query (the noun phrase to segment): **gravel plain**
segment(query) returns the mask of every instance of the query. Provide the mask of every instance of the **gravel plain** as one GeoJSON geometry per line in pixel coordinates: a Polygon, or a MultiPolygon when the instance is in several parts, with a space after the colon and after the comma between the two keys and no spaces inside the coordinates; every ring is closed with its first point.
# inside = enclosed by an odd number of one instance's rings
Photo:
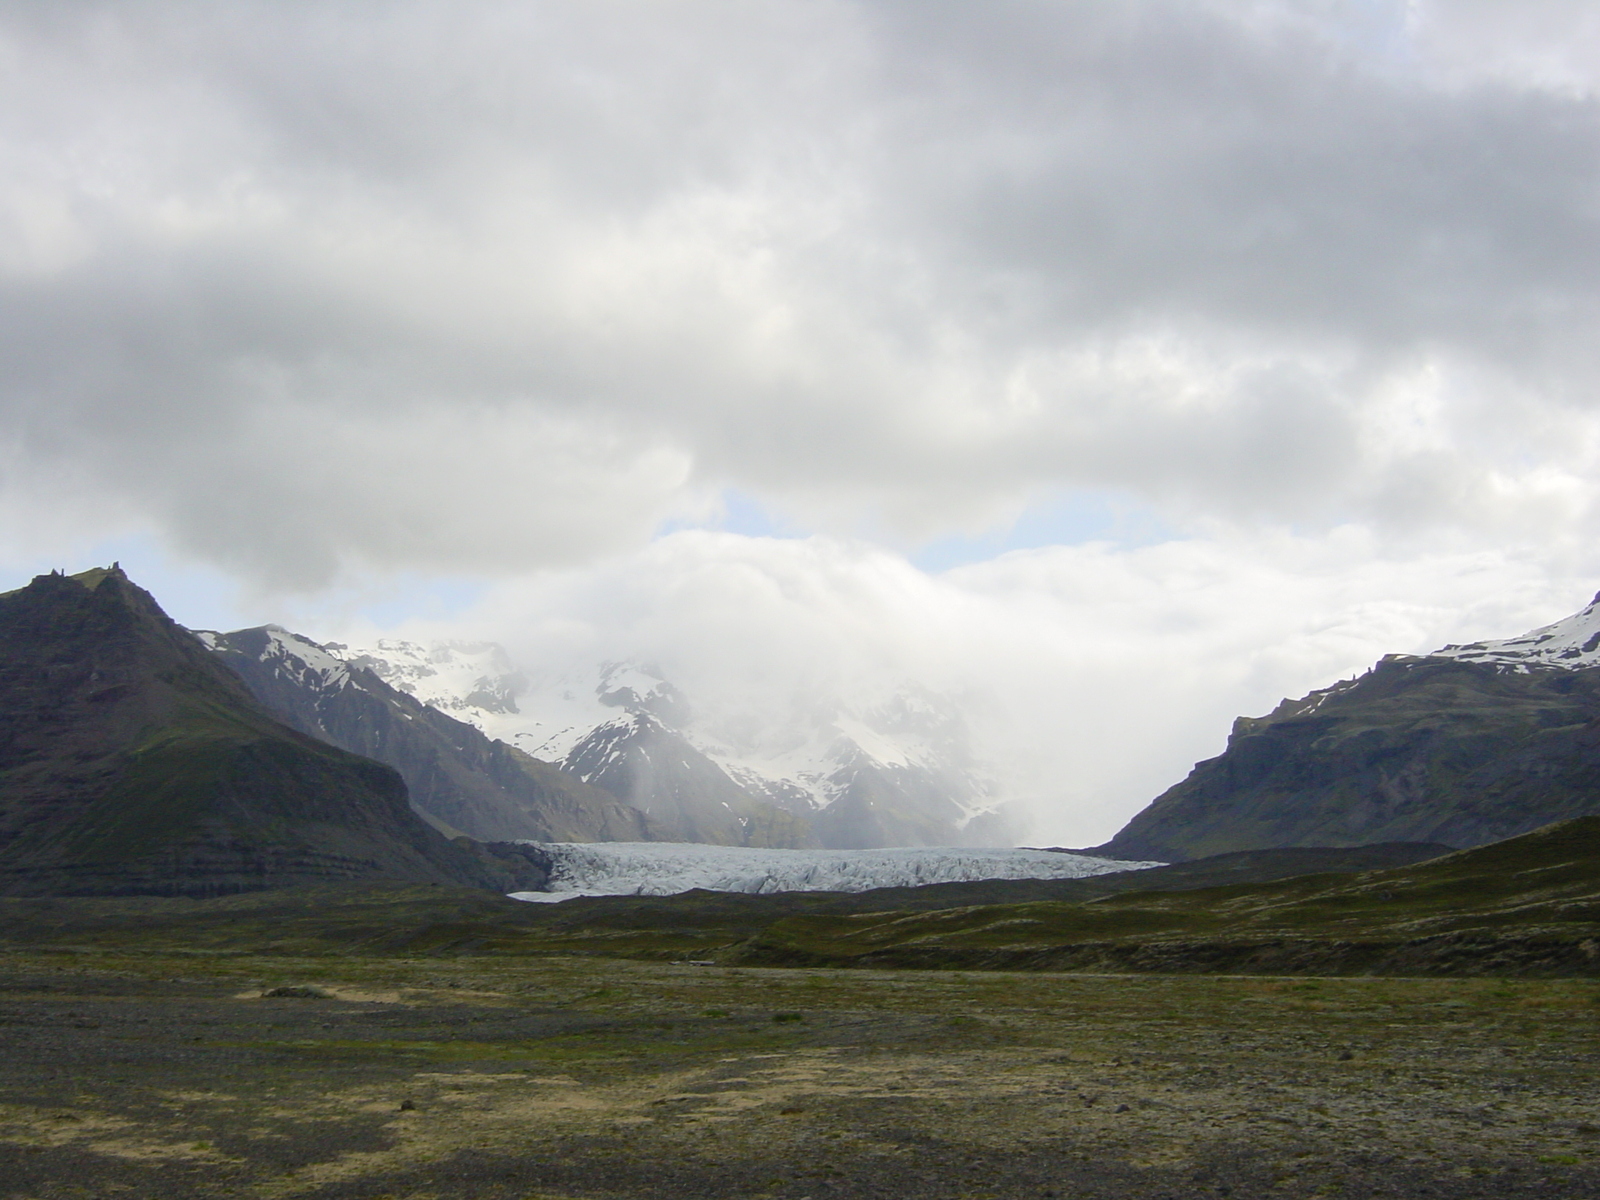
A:
{"type": "Polygon", "coordinates": [[[1600,985],[1591,980],[1204,977],[753,969],[592,959],[421,959],[30,952],[0,955],[0,1197],[218,1197],[404,1200],[714,1197],[1072,1198],[1600,1196],[1600,985]]]}

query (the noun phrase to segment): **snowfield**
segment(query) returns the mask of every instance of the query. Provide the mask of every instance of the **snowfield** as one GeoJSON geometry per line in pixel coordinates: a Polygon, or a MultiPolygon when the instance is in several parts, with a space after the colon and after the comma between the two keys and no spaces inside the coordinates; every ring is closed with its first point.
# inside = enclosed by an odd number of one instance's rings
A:
{"type": "Polygon", "coordinates": [[[799,850],[750,848],[681,843],[531,843],[551,855],[555,863],[548,891],[509,893],[514,899],[551,903],[587,895],[670,895],[694,889],[758,894],[791,891],[863,891],[880,888],[995,879],[1049,879],[1076,878],[1161,865],[1153,862],[1135,863],[1033,849],[903,848],[848,850],[799,850]]]}
{"type": "Polygon", "coordinates": [[[1514,638],[1448,645],[1425,656],[1495,664],[1524,672],[1531,666],[1585,669],[1600,664],[1600,594],[1589,605],[1573,615],[1514,638]]]}

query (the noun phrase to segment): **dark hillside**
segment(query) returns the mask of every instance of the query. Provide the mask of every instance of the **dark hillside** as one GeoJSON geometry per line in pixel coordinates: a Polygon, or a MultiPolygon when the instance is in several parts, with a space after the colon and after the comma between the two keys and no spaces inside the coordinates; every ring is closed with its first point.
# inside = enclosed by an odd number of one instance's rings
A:
{"type": "Polygon", "coordinates": [[[11,894],[134,894],[211,895],[317,881],[380,878],[475,885],[491,881],[477,859],[428,828],[410,811],[402,781],[390,768],[319,743],[279,724],[254,701],[238,680],[115,566],[70,577],[50,574],[0,598],[0,891],[11,894]]]}
{"type": "Polygon", "coordinates": [[[1284,704],[1263,719],[1238,719],[1224,754],[1204,762],[1135,817],[1104,849],[1119,856],[1177,861],[1237,850],[1300,846],[1349,846],[1382,841],[1424,841],[1467,848],[1514,836],[1563,819],[1600,812],[1600,669],[1523,668],[1437,658],[1390,658],[1362,677],[1284,704]]]}

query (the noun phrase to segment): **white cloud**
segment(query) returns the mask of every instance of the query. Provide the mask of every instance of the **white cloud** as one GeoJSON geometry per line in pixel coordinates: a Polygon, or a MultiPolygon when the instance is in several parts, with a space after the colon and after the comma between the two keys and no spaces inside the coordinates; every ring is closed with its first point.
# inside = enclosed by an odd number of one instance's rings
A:
{"type": "Polygon", "coordinates": [[[1599,529],[1600,81],[1592,5],[1272,0],[1244,3],[844,0],[405,1],[393,4],[11,3],[0,22],[0,558],[139,537],[308,612],[388,578],[503,580],[499,613],[549,653],[638,642],[730,695],[910,674],[1026,700],[1028,745],[1056,744],[1028,783],[1046,810],[1110,813],[1211,748],[1223,720],[1422,637],[1457,638],[1481,601],[1513,615],[1559,616],[1596,562],[1599,529]],[[1172,539],[1161,546],[1046,548],[929,579],[895,554],[928,539],[1002,526],[1038,499],[1114,493],[1172,539]],[[707,517],[730,487],[817,540],[771,545],[652,533],[707,517]],[[1122,694],[1114,663],[1167,680],[1122,694]],[[1041,781],[1071,763],[1052,800],[1041,781]]]}

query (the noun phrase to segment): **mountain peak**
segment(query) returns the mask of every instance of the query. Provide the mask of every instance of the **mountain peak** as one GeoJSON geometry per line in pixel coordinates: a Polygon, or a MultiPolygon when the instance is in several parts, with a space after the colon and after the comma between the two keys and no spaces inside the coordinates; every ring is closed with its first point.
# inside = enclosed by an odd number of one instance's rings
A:
{"type": "Polygon", "coordinates": [[[67,577],[85,586],[89,591],[95,591],[106,579],[114,579],[124,583],[132,583],[120,567],[120,563],[115,561],[107,568],[93,568],[67,577]]]}
{"type": "Polygon", "coordinates": [[[0,884],[0,894],[210,894],[328,880],[387,877],[436,882],[479,882],[478,863],[411,815],[401,779],[388,768],[305,737],[273,719],[199,639],[176,624],[116,564],[71,576],[54,572],[0,598],[0,884]]]}
{"type": "Polygon", "coordinates": [[[1512,638],[1448,645],[1423,657],[1492,664],[1524,670],[1534,667],[1581,669],[1600,664],[1600,592],[1587,606],[1570,616],[1512,638]]]}

